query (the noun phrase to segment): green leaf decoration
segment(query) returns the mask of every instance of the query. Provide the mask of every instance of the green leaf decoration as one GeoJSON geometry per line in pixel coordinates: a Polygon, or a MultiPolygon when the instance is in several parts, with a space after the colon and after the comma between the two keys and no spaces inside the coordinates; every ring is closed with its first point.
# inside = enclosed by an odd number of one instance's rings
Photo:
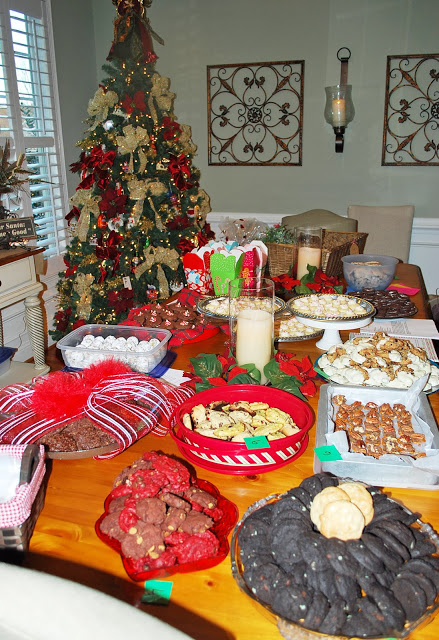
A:
{"type": "Polygon", "coordinates": [[[252,384],[250,385],[259,384],[260,382],[260,373],[258,370],[259,376],[259,381],[254,378],[253,376],[248,373],[241,373],[233,377],[228,383],[228,385],[245,384],[252,384]]]}
{"type": "Polygon", "coordinates": [[[276,385],[277,388],[288,392],[305,401],[307,401],[305,397],[301,392],[297,384],[297,380],[291,376],[289,376],[284,378],[284,380],[278,382],[276,385]]]}
{"type": "Polygon", "coordinates": [[[212,385],[208,382],[197,382],[195,386],[196,387],[196,391],[197,393],[205,390],[210,389],[214,387],[214,385],[212,385]]]}
{"type": "Polygon", "coordinates": [[[221,376],[222,372],[222,365],[218,360],[216,354],[199,354],[199,357],[190,359],[194,372],[194,374],[205,380],[208,378],[217,377],[221,376]]]}
{"type": "Polygon", "coordinates": [[[301,284],[306,284],[312,282],[314,282],[315,276],[316,270],[317,272],[317,267],[308,265],[308,271],[300,280],[301,284]]]}

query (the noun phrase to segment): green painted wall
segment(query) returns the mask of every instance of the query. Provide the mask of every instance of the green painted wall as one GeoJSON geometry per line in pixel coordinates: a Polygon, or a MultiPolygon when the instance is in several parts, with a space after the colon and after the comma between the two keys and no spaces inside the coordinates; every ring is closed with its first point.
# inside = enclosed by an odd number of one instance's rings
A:
{"type": "MultiPolygon", "coordinates": [[[[416,217],[437,217],[436,204],[439,200],[438,167],[381,167],[386,61],[388,55],[439,53],[439,0],[253,0],[155,0],[148,12],[153,29],[165,39],[165,46],[156,45],[158,72],[171,78],[171,89],[176,93],[175,114],[179,122],[190,124],[198,152],[194,163],[202,170],[201,183],[211,197],[213,211],[221,212],[289,214],[316,208],[326,208],[345,215],[348,204],[414,204],[416,217]],[[209,167],[207,160],[207,105],[206,66],[212,64],[296,60],[305,61],[303,160],[302,167],[209,167]],[[337,84],[341,72],[336,51],[345,45],[352,51],[348,80],[352,84],[356,116],[346,133],[344,154],[335,154],[333,131],[323,118],[325,85],[337,84]]],[[[63,118],[72,125],[64,131],[67,156],[73,136],[78,138],[87,103],[102,76],[101,68],[111,44],[115,7],[110,0],[52,0],[57,39],[58,71],[70,70],[59,82],[63,107],[63,118]]],[[[72,160],[76,159],[78,154],[74,148],[72,160]]]]}

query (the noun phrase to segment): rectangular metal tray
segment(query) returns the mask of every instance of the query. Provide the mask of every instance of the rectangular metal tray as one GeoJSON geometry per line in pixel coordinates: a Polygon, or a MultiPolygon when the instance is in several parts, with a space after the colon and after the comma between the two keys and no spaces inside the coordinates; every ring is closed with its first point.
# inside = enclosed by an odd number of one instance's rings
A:
{"type": "MultiPolygon", "coordinates": [[[[378,486],[435,490],[439,490],[439,476],[424,470],[415,467],[406,461],[394,456],[394,461],[386,460],[377,460],[369,456],[362,456],[362,460],[334,460],[320,461],[314,453],[314,472],[318,473],[322,471],[330,472],[339,477],[349,478],[378,486]]],[[[315,447],[326,446],[327,442],[326,438],[331,410],[331,399],[333,395],[351,393],[358,389],[358,399],[362,401],[362,397],[367,393],[367,401],[373,401],[379,403],[387,402],[391,404],[399,401],[404,391],[400,389],[389,389],[346,386],[335,384],[328,384],[320,386],[320,393],[317,418],[315,447]]],[[[433,437],[432,448],[439,449],[439,434],[435,418],[433,414],[426,393],[421,393],[418,415],[430,428],[433,437]]],[[[362,455],[357,453],[358,458],[362,455]]]]}

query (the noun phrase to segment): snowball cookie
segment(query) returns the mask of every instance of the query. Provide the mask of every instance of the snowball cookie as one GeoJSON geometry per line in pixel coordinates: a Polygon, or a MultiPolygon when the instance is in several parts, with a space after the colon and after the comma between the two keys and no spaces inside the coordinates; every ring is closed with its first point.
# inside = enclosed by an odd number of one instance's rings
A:
{"type": "Polygon", "coordinates": [[[365,519],[360,509],[352,502],[344,500],[337,500],[326,504],[320,518],[320,531],[323,536],[327,538],[335,537],[344,541],[354,539],[360,539],[365,525],[365,519]]]}
{"type": "Polygon", "coordinates": [[[320,519],[326,505],[333,501],[350,501],[350,498],[348,494],[338,487],[330,486],[325,488],[314,497],[310,510],[310,516],[313,523],[320,530],[320,519]]]}
{"type": "Polygon", "coordinates": [[[366,526],[370,521],[371,523],[374,513],[373,500],[371,495],[364,485],[354,482],[347,482],[339,484],[339,486],[343,491],[349,495],[350,499],[361,511],[364,517],[366,526]]]}

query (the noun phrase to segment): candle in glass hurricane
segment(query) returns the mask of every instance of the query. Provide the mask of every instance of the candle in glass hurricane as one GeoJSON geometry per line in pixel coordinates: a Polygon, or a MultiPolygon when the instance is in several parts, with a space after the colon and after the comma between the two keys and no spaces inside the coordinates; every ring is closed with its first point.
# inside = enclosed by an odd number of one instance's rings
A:
{"type": "Polygon", "coordinates": [[[265,365],[270,361],[273,356],[274,322],[274,282],[267,279],[262,279],[254,286],[250,286],[245,279],[237,279],[230,282],[229,287],[229,310],[230,344],[238,365],[254,364],[261,374],[261,384],[265,384],[267,380],[263,371],[265,365]]]}
{"type": "Polygon", "coordinates": [[[297,256],[297,268],[296,277],[299,281],[308,271],[308,265],[319,268],[321,263],[322,237],[322,229],[319,227],[296,227],[296,240],[298,249],[297,256]]]}

